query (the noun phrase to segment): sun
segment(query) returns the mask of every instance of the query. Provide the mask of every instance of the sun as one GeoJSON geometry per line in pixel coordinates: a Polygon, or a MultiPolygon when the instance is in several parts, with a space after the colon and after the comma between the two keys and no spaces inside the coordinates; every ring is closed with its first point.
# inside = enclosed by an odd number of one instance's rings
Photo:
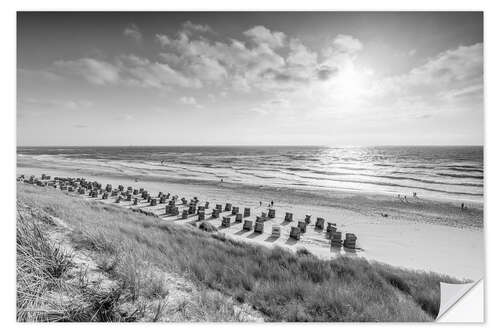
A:
{"type": "Polygon", "coordinates": [[[351,67],[341,70],[341,72],[337,78],[336,87],[340,98],[348,100],[356,98],[360,96],[363,92],[365,88],[366,82],[365,76],[362,73],[351,67]]]}

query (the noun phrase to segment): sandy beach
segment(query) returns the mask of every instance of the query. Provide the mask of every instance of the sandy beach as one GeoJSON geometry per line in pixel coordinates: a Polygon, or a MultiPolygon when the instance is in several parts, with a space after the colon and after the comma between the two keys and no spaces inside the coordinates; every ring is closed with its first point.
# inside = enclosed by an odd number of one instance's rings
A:
{"type": "MultiPolygon", "coordinates": [[[[252,219],[267,209],[268,203],[273,199],[277,217],[266,223],[262,234],[242,230],[242,224],[233,224],[228,228],[221,228],[220,232],[239,240],[256,243],[266,246],[280,246],[294,250],[304,248],[322,258],[329,258],[339,255],[359,256],[396,266],[420,270],[437,272],[460,278],[476,280],[484,276],[483,208],[481,203],[468,203],[469,209],[462,211],[458,202],[432,200],[425,198],[411,199],[407,202],[400,201],[397,197],[374,193],[331,191],[314,191],[246,185],[226,182],[222,183],[187,179],[174,179],[157,172],[144,172],[125,167],[119,171],[114,167],[88,162],[76,163],[71,161],[54,163],[48,159],[43,161],[29,156],[18,156],[17,175],[39,175],[45,173],[52,176],[69,177],[83,177],[106,184],[129,186],[146,189],[155,196],[160,191],[188,198],[198,197],[201,202],[210,201],[210,210],[217,204],[229,202],[241,208],[250,207],[252,219]],[[336,223],[340,232],[354,232],[358,238],[356,251],[349,252],[332,250],[324,232],[315,231],[311,224],[298,242],[289,239],[290,227],[296,225],[298,220],[303,220],[306,214],[312,215],[313,224],[317,217],[324,217],[326,221],[336,223]],[[281,238],[271,238],[271,228],[276,225],[281,226],[281,238]],[[284,222],[285,211],[293,213],[294,222],[284,222]]],[[[137,206],[160,214],[164,213],[164,204],[152,207],[143,202],[137,206]]],[[[197,218],[191,217],[186,220],[169,217],[162,217],[165,222],[185,224],[197,218]]],[[[220,218],[216,220],[208,217],[208,221],[220,228],[220,218]]],[[[121,206],[130,206],[130,202],[121,202],[121,206]]],[[[111,198],[106,203],[114,204],[111,198]]]]}

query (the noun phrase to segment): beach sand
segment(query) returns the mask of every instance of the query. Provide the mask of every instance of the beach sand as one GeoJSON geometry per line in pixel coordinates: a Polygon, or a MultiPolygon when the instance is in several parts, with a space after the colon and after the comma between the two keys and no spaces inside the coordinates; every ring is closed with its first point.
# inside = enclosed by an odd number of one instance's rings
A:
{"type": "MultiPolygon", "coordinates": [[[[223,204],[227,202],[239,207],[241,213],[244,207],[250,207],[252,220],[263,211],[267,211],[267,204],[273,199],[277,215],[275,219],[265,223],[264,233],[258,234],[251,231],[242,231],[242,224],[235,224],[233,216],[231,227],[219,230],[229,237],[268,246],[280,246],[294,250],[304,248],[322,258],[329,258],[339,255],[358,256],[400,267],[442,273],[455,277],[476,280],[484,276],[483,204],[474,203],[465,211],[459,210],[460,203],[431,200],[424,198],[416,199],[410,198],[408,203],[401,202],[398,198],[381,194],[337,191],[311,191],[208,181],[184,179],[171,179],[168,175],[125,168],[121,170],[109,166],[86,163],[41,161],[28,156],[18,156],[17,174],[40,176],[42,172],[52,176],[69,177],[83,177],[106,184],[129,186],[146,189],[155,197],[159,191],[188,198],[198,197],[201,203],[210,201],[210,207],[207,213],[207,221],[220,228],[221,218],[212,220],[209,213],[216,203],[223,204]],[[324,233],[314,230],[315,217],[323,217],[328,222],[334,222],[342,233],[351,232],[357,235],[357,251],[349,252],[332,250],[324,233]],[[299,241],[292,241],[289,237],[290,226],[296,226],[299,219],[303,220],[306,214],[312,215],[312,222],[299,241]],[[281,226],[281,238],[271,238],[271,228],[276,225],[281,226]],[[294,222],[284,223],[285,212],[293,212],[294,222]],[[389,215],[384,218],[381,213],[389,215]],[[258,201],[263,203],[261,208],[258,201]]],[[[164,213],[164,204],[153,207],[144,202],[136,206],[160,214],[164,213]]],[[[185,220],[169,217],[162,217],[166,223],[188,223],[197,219],[193,216],[185,220]]],[[[122,206],[130,206],[130,202],[121,202],[122,206]]],[[[114,204],[114,198],[105,201],[114,204]]],[[[224,211],[220,217],[230,214],[224,211]]]]}

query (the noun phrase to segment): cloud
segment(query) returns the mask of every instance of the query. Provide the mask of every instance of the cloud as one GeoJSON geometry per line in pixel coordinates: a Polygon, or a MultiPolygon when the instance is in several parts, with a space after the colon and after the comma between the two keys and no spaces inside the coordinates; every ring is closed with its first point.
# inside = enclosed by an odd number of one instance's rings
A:
{"type": "MultiPolygon", "coordinates": [[[[320,50],[321,58],[296,38],[288,38],[283,32],[271,30],[263,26],[255,26],[243,32],[244,41],[235,39],[223,40],[211,40],[193,33],[213,32],[209,26],[185,21],[174,37],[164,34],[156,34],[155,38],[163,50],[153,59],[130,54],[117,56],[109,61],[90,57],[73,60],[59,60],[52,65],[51,72],[63,76],[79,76],[94,84],[101,85],[121,84],[169,89],[173,87],[196,88],[210,86],[247,92],[255,90],[272,91],[297,90],[313,82],[326,82],[336,78],[342,67],[351,66],[357,52],[363,48],[361,42],[352,36],[338,34],[325,50],[320,50]]],[[[126,28],[127,35],[134,36],[134,32],[140,32],[134,24],[126,28]]]]}
{"type": "Polygon", "coordinates": [[[182,24],[183,29],[189,34],[189,33],[194,32],[204,33],[209,32],[213,32],[213,30],[209,27],[211,26],[199,24],[195,24],[188,20],[182,24]]]}
{"type": "Polygon", "coordinates": [[[244,35],[249,37],[258,45],[263,44],[267,44],[270,48],[275,48],[284,47],[286,39],[286,35],[282,32],[277,31],[273,32],[265,27],[263,26],[256,26],[248,30],[243,33],[244,35]]]}
{"type": "Polygon", "coordinates": [[[181,104],[197,107],[195,108],[202,108],[202,105],[198,104],[198,103],[194,97],[190,96],[182,96],[179,100],[181,104]]]}
{"type": "Polygon", "coordinates": [[[454,98],[459,97],[466,93],[470,98],[473,94],[482,97],[483,87],[483,44],[480,43],[468,46],[460,46],[455,49],[451,49],[443,52],[434,57],[430,58],[422,65],[412,69],[406,74],[385,79],[375,86],[374,92],[379,95],[384,96],[398,95],[400,98],[408,95],[415,96],[419,96],[433,102],[444,102],[454,98]]]}
{"type": "Polygon", "coordinates": [[[26,98],[21,101],[21,104],[28,106],[34,106],[40,108],[59,108],[73,110],[89,108],[89,107],[93,106],[93,103],[87,100],[71,100],[49,99],[26,98]]]}
{"type": "Polygon", "coordinates": [[[170,44],[171,42],[170,38],[166,35],[158,34],[155,35],[157,41],[159,42],[161,46],[166,46],[170,44]]]}
{"type": "Polygon", "coordinates": [[[331,44],[331,46],[327,49],[327,53],[338,53],[336,52],[345,53],[355,53],[361,51],[363,48],[363,44],[357,39],[350,35],[338,34],[334,39],[331,44]]]}
{"type": "Polygon", "coordinates": [[[136,41],[141,41],[142,39],[142,34],[139,29],[138,26],[132,23],[126,27],[123,32],[123,34],[127,37],[134,39],[136,41]]]}
{"type": "Polygon", "coordinates": [[[171,68],[169,64],[151,61],[149,59],[133,55],[121,55],[112,62],[89,58],[83,58],[75,60],[65,61],[56,61],[52,66],[51,70],[61,75],[67,75],[71,76],[82,77],[91,83],[98,85],[120,84],[136,86],[160,88],[175,86],[197,88],[201,87],[201,82],[196,78],[189,78],[171,68]]]}
{"type": "Polygon", "coordinates": [[[174,86],[194,88],[199,88],[203,85],[197,77],[190,78],[175,70],[166,63],[151,61],[149,59],[132,55],[122,55],[117,59],[116,64],[121,74],[120,79],[121,82],[127,84],[145,87],[166,88],[174,86]]]}
{"type": "Polygon", "coordinates": [[[311,51],[297,39],[293,38],[290,42],[290,52],[287,58],[287,63],[291,65],[304,66],[306,67],[311,66],[315,66],[317,63],[317,54],[311,51]]]}
{"type": "Polygon", "coordinates": [[[127,114],[121,114],[117,116],[113,119],[120,121],[131,121],[135,119],[133,115],[127,114]]]}
{"type": "Polygon", "coordinates": [[[98,60],[91,58],[82,58],[75,60],[70,60],[66,61],[62,60],[55,61],[52,66],[51,70],[57,74],[79,76],[83,77],[90,82],[99,85],[103,85],[111,83],[115,83],[119,81],[119,69],[114,65],[107,62],[98,60]]]}
{"type": "Polygon", "coordinates": [[[324,56],[321,63],[318,58],[318,54],[308,48],[297,38],[288,39],[284,33],[270,30],[262,26],[256,26],[244,32],[244,36],[248,37],[252,43],[231,39],[227,42],[219,41],[213,41],[203,38],[192,38],[187,34],[180,31],[175,39],[167,35],[157,34],[156,38],[165,50],[160,55],[161,59],[173,68],[187,76],[199,78],[203,83],[209,81],[216,84],[227,83],[234,89],[244,91],[250,91],[254,89],[267,90],[285,90],[296,89],[313,81],[327,81],[334,77],[339,68],[348,60],[355,51],[360,49],[357,39],[349,36],[342,35],[333,46],[329,46],[332,56],[324,56]],[[274,49],[280,47],[284,50],[279,53],[274,49]],[[350,51],[346,53],[347,45],[351,45],[350,51]],[[333,48],[340,47],[340,51],[333,48]]]}

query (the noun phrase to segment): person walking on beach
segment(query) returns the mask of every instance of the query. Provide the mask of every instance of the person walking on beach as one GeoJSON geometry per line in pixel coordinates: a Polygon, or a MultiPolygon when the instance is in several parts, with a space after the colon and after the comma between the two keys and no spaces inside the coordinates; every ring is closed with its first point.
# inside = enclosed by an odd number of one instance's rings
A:
{"type": "Polygon", "coordinates": [[[259,205],[261,208],[262,205],[262,201],[259,201],[259,205]]]}
{"type": "Polygon", "coordinates": [[[464,204],[462,201],[461,206],[461,210],[464,210],[465,205],[464,204]]]}
{"type": "Polygon", "coordinates": [[[272,199],[271,201],[271,207],[275,206],[274,205],[274,201],[272,199]]]}

